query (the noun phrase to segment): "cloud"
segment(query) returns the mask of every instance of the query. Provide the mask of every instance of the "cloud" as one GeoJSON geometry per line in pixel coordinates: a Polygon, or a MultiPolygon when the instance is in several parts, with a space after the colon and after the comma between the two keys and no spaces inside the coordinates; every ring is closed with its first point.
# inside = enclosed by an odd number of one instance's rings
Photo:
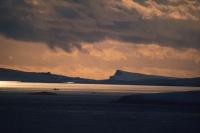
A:
{"type": "Polygon", "coordinates": [[[93,56],[94,57],[99,58],[99,60],[110,61],[116,62],[117,61],[125,60],[127,59],[125,55],[123,55],[125,54],[121,52],[116,49],[117,48],[112,45],[112,47],[108,46],[110,47],[106,47],[103,45],[101,45],[102,42],[99,43],[101,44],[96,44],[95,46],[90,44],[90,45],[85,44],[83,48],[86,49],[87,49],[89,55],[93,56]]]}
{"type": "Polygon", "coordinates": [[[122,0],[124,6],[128,8],[128,9],[132,9],[135,10],[143,16],[144,18],[149,19],[153,18],[154,17],[170,18],[174,19],[187,20],[189,19],[194,20],[199,20],[199,14],[196,14],[200,12],[200,4],[198,1],[182,0],[164,0],[166,1],[160,0],[145,0],[147,1],[141,0],[122,0]]]}
{"type": "Polygon", "coordinates": [[[200,17],[200,2],[187,0],[178,0],[174,1],[170,0],[165,1],[161,0],[114,0],[58,0],[60,1],[51,0],[0,0],[0,34],[19,41],[23,41],[34,42],[38,44],[44,43],[53,49],[60,48],[64,49],[66,51],[70,52],[76,49],[82,50],[83,44],[86,43],[93,43],[100,42],[108,38],[125,42],[129,42],[133,44],[146,44],[146,45],[154,43],[158,44],[162,46],[167,46],[179,48],[195,48],[200,49],[199,41],[200,29],[199,19],[200,17]]]}

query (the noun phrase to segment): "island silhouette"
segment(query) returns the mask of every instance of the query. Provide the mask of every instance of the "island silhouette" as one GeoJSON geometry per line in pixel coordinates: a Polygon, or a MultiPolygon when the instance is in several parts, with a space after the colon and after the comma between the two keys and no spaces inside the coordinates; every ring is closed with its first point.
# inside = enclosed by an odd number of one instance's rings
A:
{"type": "Polygon", "coordinates": [[[55,74],[53,74],[49,72],[39,72],[41,73],[35,72],[27,72],[16,70],[8,69],[4,68],[0,68],[0,80],[3,81],[13,81],[30,82],[34,82],[55,83],[73,83],[94,84],[117,84],[138,85],[152,85],[173,86],[200,86],[200,77],[188,78],[169,77],[157,75],[152,75],[137,73],[129,72],[121,70],[116,70],[116,72],[111,76],[107,79],[99,80],[82,78],[78,77],[72,77],[55,74]]]}

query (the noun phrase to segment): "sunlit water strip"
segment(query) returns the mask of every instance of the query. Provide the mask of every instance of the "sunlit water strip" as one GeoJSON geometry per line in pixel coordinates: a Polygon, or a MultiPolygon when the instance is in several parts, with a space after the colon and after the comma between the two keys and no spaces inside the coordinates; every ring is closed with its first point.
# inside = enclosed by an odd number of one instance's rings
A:
{"type": "Polygon", "coordinates": [[[167,86],[153,86],[133,85],[116,85],[96,84],[82,84],[62,83],[33,83],[14,81],[0,81],[0,90],[9,91],[51,91],[56,90],[60,92],[67,92],[71,91],[78,92],[111,92],[130,93],[149,93],[166,92],[170,92],[189,91],[195,91],[199,90],[200,92],[200,87],[187,87],[167,86]]]}

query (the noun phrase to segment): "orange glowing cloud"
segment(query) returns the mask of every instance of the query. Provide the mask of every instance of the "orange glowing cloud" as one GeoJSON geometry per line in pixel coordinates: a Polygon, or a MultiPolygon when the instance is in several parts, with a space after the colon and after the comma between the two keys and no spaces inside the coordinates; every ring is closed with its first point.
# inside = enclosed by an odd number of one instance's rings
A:
{"type": "Polygon", "coordinates": [[[122,0],[123,3],[125,7],[126,7],[129,9],[133,9],[137,11],[139,13],[143,15],[143,17],[149,19],[154,17],[171,18],[175,19],[184,20],[190,19],[198,21],[199,19],[197,14],[197,16],[191,13],[190,11],[195,12],[199,12],[200,10],[200,6],[198,2],[185,0],[180,1],[170,0],[168,2],[168,4],[160,4],[153,0],[148,0],[141,4],[133,0],[122,0]]]}

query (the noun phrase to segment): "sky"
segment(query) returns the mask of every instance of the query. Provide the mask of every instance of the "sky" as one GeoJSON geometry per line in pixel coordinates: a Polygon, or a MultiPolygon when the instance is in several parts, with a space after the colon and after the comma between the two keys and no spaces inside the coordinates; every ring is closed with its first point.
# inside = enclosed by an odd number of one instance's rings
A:
{"type": "Polygon", "coordinates": [[[45,72],[50,72],[69,76],[99,79],[104,79],[109,77],[118,69],[133,72],[168,76],[185,77],[195,77],[200,76],[200,0],[0,0],[0,67],[15,69],[26,71],[45,72]]]}

